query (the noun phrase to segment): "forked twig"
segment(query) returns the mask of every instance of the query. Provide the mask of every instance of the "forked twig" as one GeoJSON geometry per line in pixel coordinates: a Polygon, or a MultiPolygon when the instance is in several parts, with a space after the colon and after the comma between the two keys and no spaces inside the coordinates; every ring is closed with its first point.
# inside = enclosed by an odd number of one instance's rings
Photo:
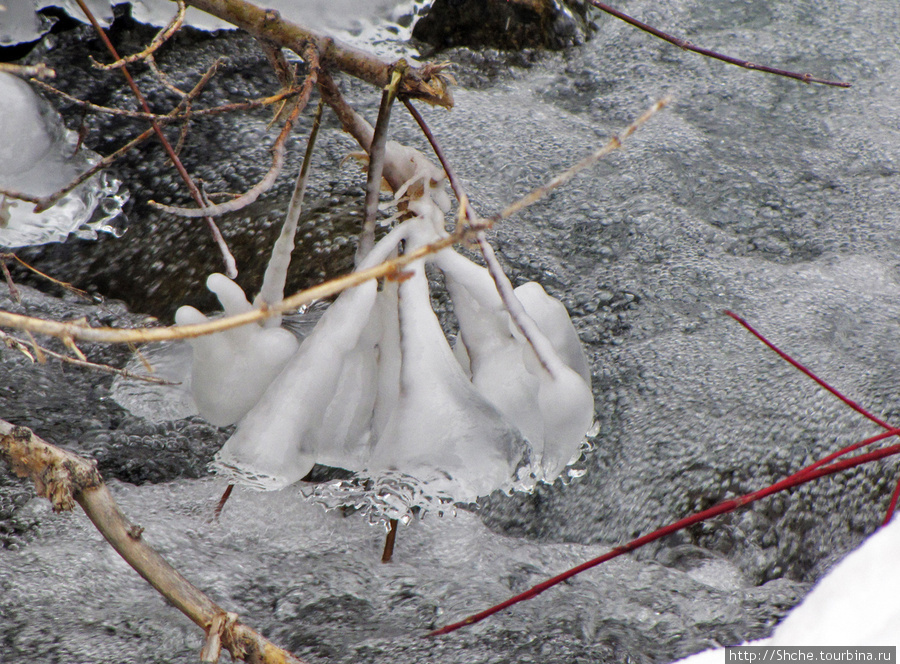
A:
{"type": "Polygon", "coordinates": [[[307,105],[311,92],[316,83],[318,68],[316,63],[310,61],[310,72],[306,78],[300,92],[288,117],[271,150],[273,157],[272,163],[268,171],[260,181],[238,197],[224,203],[213,205],[206,205],[199,208],[187,208],[164,205],[151,200],[147,203],[162,211],[179,216],[191,218],[218,216],[239,210],[256,201],[260,195],[272,187],[281,171],[284,163],[285,151],[285,144],[296,121],[307,105]]]}
{"type": "MultiPolygon", "coordinates": [[[[204,207],[204,202],[200,192],[175,152],[162,130],[161,126],[154,120],[150,120],[152,127],[177,171],[187,186],[192,196],[199,207],[204,207]]],[[[225,263],[226,273],[230,278],[235,278],[237,274],[236,263],[213,219],[208,216],[204,218],[211,231],[225,263]]],[[[120,56],[107,35],[83,0],[76,0],[79,6],[89,20],[106,47],[116,61],[120,60],[120,56]]],[[[119,68],[142,108],[147,113],[151,112],[149,105],[128,70],[127,66],[123,65],[119,68]]]]}
{"type": "MultiPolygon", "coordinates": [[[[0,456],[17,476],[31,478],[39,495],[50,500],[55,511],[68,511],[78,503],[103,536],[122,558],[168,601],[209,634],[216,635],[220,644],[236,659],[259,664],[302,664],[301,660],[275,645],[228,613],[187,580],[142,539],[142,527],[131,523],[118,507],[96,468],[96,464],[43,441],[29,429],[0,420],[0,456]]],[[[203,649],[208,657],[217,650],[214,643],[203,649]]]]}
{"type": "Polygon", "coordinates": [[[166,385],[176,385],[180,383],[165,380],[157,377],[144,374],[139,374],[105,364],[91,362],[85,359],[75,358],[56,352],[38,344],[29,331],[29,340],[21,339],[0,330],[0,341],[10,347],[18,350],[39,363],[47,362],[45,356],[49,356],[69,364],[106,373],[155,384],[166,385]],[[34,352],[34,357],[26,350],[30,347],[34,352]]]}
{"type": "MultiPolygon", "coordinates": [[[[431,632],[430,636],[442,635],[478,622],[515,604],[532,598],[550,588],[582,572],[678,531],[719,515],[727,513],[778,492],[798,486],[827,475],[900,453],[900,444],[841,460],[836,460],[859,449],[900,434],[900,429],[891,427],[839,392],[769,341],[742,318],[729,311],[724,312],[736,320],[777,354],[856,411],[884,427],[886,431],[838,450],[807,466],[784,479],[760,490],[723,502],[645,535],[543,582],[522,593],[488,609],[460,621],[431,632]]],[[[883,526],[891,520],[900,495],[900,481],[893,494],[883,526]]]]}
{"type": "Polygon", "coordinates": [[[680,48],[743,68],[768,73],[801,81],[805,83],[816,83],[824,85],[847,88],[851,87],[851,83],[816,78],[808,73],[798,73],[757,64],[729,56],[707,49],[698,47],[687,41],[668,34],[617,10],[598,0],[590,0],[591,4],[602,11],[680,48]]]}
{"type": "Polygon", "coordinates": [[[148,59],[182,26],[187,8],[184,0],[174,0],[178,6],[177,13],[166,27],[160,30],[148,46],[140,52],[127,56],[109,64],[104,64],[93,60],[93,65],[99,69],[104,70],[111,70],[116,69],[140,60],[148,59]]]}
{"type": "MultiPolygon", "coordinates": [[[[891,446],[823,466],[822,461],[807,467],[772,485],[740,497],[722,502],[708,509],[690,516],[615,548],[603,555],[581,564],[547,580],[495,606],[429,633],[429,637],[446,634],[481,621],[513,605],[531,598],[587,570],[674,533],[711,518],[730,512],[771,495],[832,474],[883,458],[900,454],[900,444],[891,446]]],[[[900,429],[891,429],[850,447],[868,445],[893,436],[900,435],[900,429]]]]}

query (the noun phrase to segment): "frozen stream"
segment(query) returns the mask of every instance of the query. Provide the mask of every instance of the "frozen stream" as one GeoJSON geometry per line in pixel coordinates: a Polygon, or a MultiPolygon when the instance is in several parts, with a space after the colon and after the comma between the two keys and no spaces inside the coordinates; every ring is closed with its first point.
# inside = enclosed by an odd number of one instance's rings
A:
{"type": "MultiPolygon", "coordinates": [[[[237,490],[217,526],[207,521],[224,485],[204,475],[205,462],[226,436],[195,418],[159,425],[128,414],[109,399],[109,377],[30,363],[6,348],[0,356],[0,416],[98,460],[125,512],[145,528],[145,537],[199,587],[276,642],[311,662],[664,662],[711,646],[764,636],[823,573],[878,526],[897,476],[896,461],[858,470],[782,495],[608,564],[477,626],[436,641],[419,638],[428,630],[475,612],[642,533],[723,500],[763,486],[832,451],[878,431],[786,365],[721,312],[732,308],[844,392],[886,420],[900,422],[900,284],[898,188],[900,169],[900,7],[895,1],[631,0],[622,9],[700,45],[764,63],[853,82],[851,90],[809,86],[716,63],[659,42],[615,20],[600,16],[591,42],[564,52],[519,57],[461,50],[435,56],[458,62],[454,110],[422,109],[481,212],[493,212],[578,159],[667,93],[676,101],[615,155],[565,188],[497,228],[491,238],[515,283],[535,279],[567,305],[591,360],[598,429],[581,478],[527,495],[492,495],[477,511],[426,520],[401,529],[394,564],[379,563],[382,534],[359,518],[306,503],[294,488],[271,495],[237,490]]],[[[57,515],[3,470],[0,474],[0,662],[196,662],[201,633],[161,599],[107,547],[81,513],[57,515]]],[[[206,267],[184,268],[204,246],[167,230],[144,206],[130,209],[130,233],[91,244],[73,241],[37,257],[57,275],[145,306],[160,316],[198,290],[206,267]]],[[[205,152],[187,150],[188,161],[219,189],[238,189],[264,172],[268,159],[264,116],[241,118],[205,152]],[[215,148],[249,154],[246,162],[228,162],[215,148]]],[[[310,186],[336,210],[360,194],[360,172],[336,164],[354,145],[334,129],[325,140],[310,186]]],[[[0,308],[64,318],[86,315],[109,324],[125,316],[117,304],[99,308],[32,294],[15,306],[0,285],[0,308]]],[[[123,177],[140,200],[180,190],[148,157],[123,177]]],[[[248,74],[261,58],[253,43],[240,45],[223,86],[275,87],[248,74]]],[[[184,58],[208,64],[220,43],[234,48],[236,36],[202,40],[184,58]]],[[[310,231],[309,268],[344,245],[310,231]]],[[[348,96],[370,115],[378,97],[361,85],[348,84],[348,96]]],[[[393,137],[421,146],[412,124],[398,112],[393,137]]],[[[124,363],[127,350],[85,347],[92,357],[124,363]]],[[[341,228],[336,211],[314,217],[329,228],[341,228]]],[[[223,229],[237,238],[245,220],[233,218],[223,229]]],[[[62,60],[69,43],[47,53],[62,60]]],[[[245,257],[262,252],[248,240],[245,257]]]]}

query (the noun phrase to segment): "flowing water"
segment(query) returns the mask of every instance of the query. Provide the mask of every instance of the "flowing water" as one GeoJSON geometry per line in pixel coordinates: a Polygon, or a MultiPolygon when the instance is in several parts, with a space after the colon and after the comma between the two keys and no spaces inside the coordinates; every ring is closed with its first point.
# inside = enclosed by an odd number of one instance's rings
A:
{"type": "MultiPolygon", "coordinates": [[[[379,563],[383,533],[351,510],[324,510],[293,488],[277,493],[236,492],[217,525],[207,522],[224,485],[200,474],[225,435],[193,417],[164,424],[127,413],[109,400],[109,380],[2,355],[0,405],[7,418],[98,459],[124,509],[166,557],[214,599],[310,662],[662,662],[712,646],[763,636],[827,569],[878,525],[896,478],[896,463],[860,469],[772,499],[598,568],[475,627],[436,641],[419,638],[427,631],[479,610],[627,540],[726,498],[764,486],[828,452],[878,431],[797,373],[720,312],[733,308],[828,380],[888,421],[900,415],[896,367],[900,345],[897,200],[900,141],[900,9],[893,0],[860,3],[681,0],[663,3],[627,2],[627,12],[695,43],[758,61],[853,82],[851,90],[812,86],[730,67],[668,46],[604,16],[588,44],[553,54],[455,50],[436,57],[457,62],[454,110],[422,109],[481,213],[494,212],[586,154],[664,94],[675,101],[610,159],[498,228],[490,237],[515,284],[534,279],[566,304],[591,360],[598,429],[578,477],[523,495],[494,494],[475,510],[425,518],[400,529],[394,563],[379,563]]],[[[190,662],[198,657],[201,633],[156,595],[108,548],[81,514],[53,515],[43,500],[29,500],[26,486],[0,474],[0,662],[190,662]]],[[[360,188],[358,171],[333,169],[352,144],[331,128],[311,184],[339,206],[360,188]]],[[[179,257],[167,247],[159,270],[130,257],[114,284],[147,303],[178,286],[165,266],[179,257]]],[[[226,145],[258,145],[261,172],[268,160],[259,133],[266,119],[237,121],[226,145]]],[[[425,148],[412,123],[396,112],[392,138],[425,148]]],[[[348,83],[347,95],[371,116],[378,94],[348,83]]],[[[108,315],[74,303],[65,314],[108,315]]],[[[90,347],[86,350],[122,362],[124,354],[90,347]]],[[[28,300],[23,310],[62,312],[28,300]]],[[[322,256],[334,247],[320,237],[322,256]]],[[[200,291],[200,277],[183,288],[200,291]]]]}

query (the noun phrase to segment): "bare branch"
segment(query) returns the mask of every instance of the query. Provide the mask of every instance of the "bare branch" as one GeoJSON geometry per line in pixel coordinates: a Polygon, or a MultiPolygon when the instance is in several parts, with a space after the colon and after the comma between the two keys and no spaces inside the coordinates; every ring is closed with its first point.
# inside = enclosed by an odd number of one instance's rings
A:
{"type": "MultiPolygon", "coordinates": [[[[367,53],[294,23],[283,20],[276,11],[261,9],[243,0],[188,0],[189,4],[247,31],[259,39],[275,43],[301,54],[308,45],[312,45],[318,52],[323,68],[333,67],[376,86],[383,88],[390,82],[392,66],[367,53]]],[[[422,99],[429,103],[449,108],[453,103],[447,84],[446,77],[441,74],[441,67],[426,65],[420,68],[410,68],[404,76],[399,89],[399,96],[422,99]]]]}
{"type": "Polygon", "coordinates": [[[672,36],[621,12],[598,0],[590,0],[591,4],[602,11],[680,48],[731,64],[742,68],[764,72],[801,81],[805,83],[816,83],[831,86],[848,88],[852,85],[848,83],[817,78],[808,73],[798,73],[757,64],[729,56],[707,49],[698,47],[685,40],[672,36]]]}
{"type": "MultiPolygon", "coordinates": [[[[257,322],[297,309],[314,301],[326,298],[371,279],[396,276],[408,264],[460,242],[474,240],[480,231],[490,228],[495,223],[539,200],[542,196],[569,179],[604,155],[621,147],[623,140],[630,135],[651,116],[665,105],[665,101],[659,101],[622,133],[621,138],[615,137],[604,147],[547,184],[524,197],[499,214],[470,225],[460,224],[455,231],[440,239],[370,268],[350,273],[299,292],[272,306],[196,324],[170,327],[125,329],[113,328],[92,328],[82,324],[51,321],[0,311],[0,326],[28,330],[34,333],[87,341],[117,343],[141,343],[198,337],[257,322]]],[[[320,75],[320,88],[327,103],[340,106],[331,95],[336,92],[323,85],[323,80],[331,80],[323,70],[320,75]]],[[[365,122],[349,109],[360,122],[365,122]]],[[[369,141],[371,141],[371,127],[369,127],[369,141]]]]}
{"type": "MultiPolygon", "coordinates": [[[[204,207],[204,202],[199,190],[196,186],[163,132],[161,126],[155,120],[151,120],[152,127],[173,164],[190,191],[192,196],[200,208],[204,207]]],[[[226,274],[231,278],[235,278],[237,274],[234,258],[228,250],[223,241],[213,219],[208,216],[204,218],[209,226],[218,245],[222,251],[222,256],[226,269],[226,274]]],[[[114,46],[83,0],[76,0],[82,11],[89,20],[97,33],[115,60],[121,59],[114,46]]],[[[151,112],[149,105],[124,64],[120,69],[128,84],[146,114],[151,112]]]]}
{"type": "MultiPolygon", "coordinates": [[[[228,613],[195,587],[143,540],[141,527],[132,524],[120,510],[97,470],[95,463],[43,441],[29,429],[0,420],[0,456],[18,476],[31,478],[40,496],[48,498],[56,511],[72,510],[77,502],[104,537],[126,562],[173,605],[209,634],[217,634],[219,643],[236,659],[261,664],[303,664],[298,658],[276,646],[249,627],[239,622],[236,615],[228,613]]],[[[216,643],[202,651],[208,656],[216,650],[216,643]]]]}
{"type": "Polygon", "coordinates": [[[29,340],[22,339],[6,333],[0,330],[0,342],[4,343],[11,348],[16,348],[24,353],[29,346],[34,352],[34,358],[39,363],[47,362],[45,356],[49,356],[64,362],[80,367],[99,371],[105,373],[118,375],[123,377],[161,385],[176,385],[180,383],[165,380],[154,376],[139,374],[108,365],[70,357],[53,351],[37,343],[28,331],[29,340]]]}
{"type": "Polygon", "coordinates": [[[316,82],[316,68],[311,70],[304,83],[300,94],[297,98],[294,106],[272,148],[273,160],[269,170],[259,182],[240,196],[224,203],[206,206],[199,209],[169,206],[150,200],[149,204],[167,213],[190,218],[218,216],[241,209],[254,202],[263,193],[272,187],[281,171],[284,163],[285,149],[285,143],[294,125],[300,114],[306,107],[312,90],[316,82]]]}
{"type": "Polygon", "coordinates": [[[407,67],[406,61],[401,60],[393,70],[390,82],[384,89],[369,151],[365,204],[365,214],[362,233],[356,253],[356,262],[358,265],[374,247],[376,219],[384,169],[386,147],[391,108],[396,97],[399,84],[407,67]]]}

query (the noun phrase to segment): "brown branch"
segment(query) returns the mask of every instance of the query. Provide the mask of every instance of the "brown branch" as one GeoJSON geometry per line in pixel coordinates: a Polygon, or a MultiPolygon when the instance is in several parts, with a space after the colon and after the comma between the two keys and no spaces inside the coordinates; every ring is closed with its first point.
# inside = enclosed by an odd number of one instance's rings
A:
{"type": "MultiPolygon", "coordinates": [[[[347,103],[333,79],[324,69],[319,76],[319,89],[323,99],[335,112],[342,125],[343,130],[351,135],[368,154],[370,152],[374,133],[373,127],[347,103]]],[[[401,170],[389,161],[383,165],[383,176],[394,191],[400,190],[406,179],[401,170]]]]}
{"type": "Polygon", "coordinates": [[[707,49],[695,46],[691,42],[675,37],[627,15],[598,0],[589,0],[593,6],[645,32],[685,50],[693,52],[743,68],[768,73],[801,81],[805,83],[816,83],[824,85],[847,88],[851,87],[851,83],[816,78],[808,73],[798,73],[757,64],[729,56],[707,49]]]}
{"type": "Polygon", "coordinates": [[[391,82],[384,88],[369,151],[365,204],[365,213],[362,232],[356,254],[356,263],[359,264],[372,249],[375,243],[375,228],[385,160],[385,155],[391,109],[397,94],[398,86],[408,65],[402,59],[392,72],[391,82]]]}
{"type": "MultiPolygon", "coordinates": [[[[78,503],[103,536],[125,561],[174,606],[209,634],[207,644],[214,635],[234,659],[261,664],[303,664],[298,658],[276,646],[252,629],[238,621],[194,586],[143,540],[141,527],[131,523],[118,507],[96,468],[96,463],[45,442],[29,429],[0,420],[0,457],[19,477],[29,477],[34,481],[38,495],[49,499],[55,511],[71,510],[78,503]]],[[[216,651],[216,643],[203,650],[206,655],[216,651]]]]}
{"type": "Polygon", "coordinates": [[[124,57],[111,64],[105,64],[94,61],[93,65],[99,69],[106,70],[116,69],[140,60],[151,58],[153,54],[182,26],[186,11],[186,5],[184,0],[175,0],[178,5],[178,10],[176,14],[166,27],[160,30],[148,46],[140,52],[124,57]]]}
{"type": "MultiPolygon", "coordinates": [[[[282,19],[276,11],[262,9],[244,0],[188,0],[189,4],[247,31],[259,39],[275,43],[301,54],[308,45],[312,45],[318,52],[323,67],[338,69],[378,87],[384,88],[391,79],[391,65],[367,53],[297,24],[282,19]]],[[[409,68],[402,80],[399,93],[402,97],[419,98],[429,103],[449,108],[453,105],[446,77],[441,74],[441,67],[426,65],[420,68],[409,68]]]]}

